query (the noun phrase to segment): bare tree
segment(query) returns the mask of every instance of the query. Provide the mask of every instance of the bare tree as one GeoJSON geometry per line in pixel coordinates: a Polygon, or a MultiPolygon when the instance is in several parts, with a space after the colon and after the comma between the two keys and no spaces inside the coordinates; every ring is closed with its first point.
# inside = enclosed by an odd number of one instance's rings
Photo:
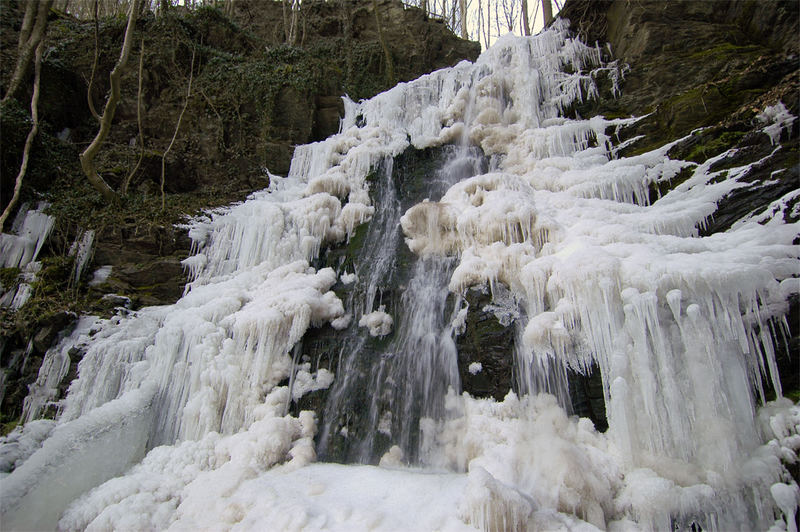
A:
{"type": "Polygon", "coordinates": [[[297,39],[298,21],[300,6],[299,0],[282,0],[282,12],[284,28],[284,34],[286,44],[294,45],[297,39]]]}
{"type": "Polygon", "coordinates": [[[384,53],[386,64],[386,83],[390,86],[395,85],[395,78],[394,67],[392,57],[384,36],[381,19],[377,2],[377,0],[372,0],[373,10],[374,10],[379,39],[379,41],[384,53]]]}
{"type": "Polygon", "coordinates": [[[119,59],[110,74],[110,93],[102,115],[99,120],[100,126],[98,132],[92,142],[80,155],[81,166],[89,181],[107,201],[111,202],[116,198],[116,194],[102,178],[98,173],[95,164],[95,158],[110,130],[114,115],[121,96],[120,83],[121,74],[127,63],[130,52],[133,31],[141,0],[132,0],[122,47],[119,59]]]}
{"type": "Polygon", "coordinates": [[[551,0],[542,0],[542,7],[544,19],[544,27],[548,26],[552,22],[553,18],[551,0]]]}
{"type": "Polygon", "coordinates": [[[32,125],[25,142],[20,168],[16,179],[13,194],[11,199],[0,217],[0,231],[18,201],[24,177],[26,173],[33,141],[39,130],[38,107],[38,102],[40,90],[41,69],[42,53],[44,45],[41,40],[37,46],[35,51],[34,78],[33,92],[30,105],[31,111],[32,125]]]}
{"type": "Polygon", "coordinates": [[[461,39],[468,39],[467,18],[467,4],[466,0],[459,0],[459,7],[461,19],[461,39]]]}
{"type": "Polygon", "coordinates": [[[517,10],[517,4],[516,0],[502,0],[502,6],[503,16],[505,23],[506,28],[508,32],[512,32],[518,15],[517,10]]]}
{"type": "Polygon", "coordinates": [[[164,188],[165,184],[165,177],[166,157],[174,144],[178,134],[182,121],[184,115],[190,101],[191,95],[193,76],[193,72],[195,56],[195,49],[193,47],[186,99],[183,107],[179,115],[173,136],[168,146],[162,155],[161,168],[161,179],[160,183],[161,199],[161,206],[162,212],[165,208],[165,192],[164,188]]]}
{"type": "Polygon", "coordinates": [[[530,30],[530,25],[528,15],[528,4],[527,0],[521,0],[522,18],[522,26],[523,34],[527,36],[531,35],[530,30]]]}
{"type": "Polygon", "coordinates": [[[20,86],[36,49],[43,38],[46,30],[48,16],[53,0],[28,0],[19,37],[18,46],[18,54],[15,68],[5,94],[2,100],[4,102],[13,97],[20,86]]]}
{"type": "Polygon", "coordinates": [[[142,97],[143,65],[145,49],[145,40],[142,36],[139,58],[138,77],[137,100],[137,118],[138,132],[139,156],[136,164],[126,177],[123,182],[120,190],[122,194],[126,194],[130,183],[133,177],[141,165],[144,155],[144,138],[142,120],[142,97]]]}

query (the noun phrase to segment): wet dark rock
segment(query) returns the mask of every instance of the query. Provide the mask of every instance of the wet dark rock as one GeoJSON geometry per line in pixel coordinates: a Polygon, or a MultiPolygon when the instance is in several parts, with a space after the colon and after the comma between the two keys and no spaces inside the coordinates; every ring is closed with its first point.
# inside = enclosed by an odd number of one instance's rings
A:
{"type": "Polygon", "coordinates": [[[458,364],[463,390],[475,397],[492,397],[501,402],[513,386],[513,370],[514,326],[501,324],[496,315],[486,307],[492,303],[492,297],[486,290],[468,290],[465,298],[468,308],[464,332],[455,339],[459,354],[458,364]],[[473,374],[468,370],[472,363],[480,363],[481,370],[473,374]]]}
{"type": "Polygon", "coordinates": [[[58,339],[62,338],[71,332],[67,325],[74,325],[77,316],[73,313],[69,312],[59,312],[48,317],[44,322],[40,324],[37,332],[33,337],[33,347],[40,353],[46,352],[54,343],[58,339]]]}
{"type": "Polygon", "coordinates": [[[598,431],[604,432],[608,427],[603,389],[602,378],[599,369],[593,365],[588,375],[584,375],[568,369],[568,379],[572,411],[574,415],[590,419],[598,431]]]}
{"type": "Polygon", "coordinates": [[[97,267],[110,265],[112,269],[110,275],[102,284],[92,287],[92,292],[100,295],[108,293],[118,294],[131,298],[133,307],[173,303],[181,297],[187,278],[180,261],[190,254],[190,241],[183,230],[172,227],[160,227],[151,231],[141,232],[133,222],[127,226],[108,229],[107,233],[102,234],[94,254],[93,264],[97,267]]]}

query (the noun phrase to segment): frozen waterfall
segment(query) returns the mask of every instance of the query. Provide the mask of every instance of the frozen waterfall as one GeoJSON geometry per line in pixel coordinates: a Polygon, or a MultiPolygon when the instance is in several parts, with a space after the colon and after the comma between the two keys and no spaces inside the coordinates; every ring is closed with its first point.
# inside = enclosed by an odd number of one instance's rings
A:
{"type": "MultiPolygon", "coordinates": [[[[566,23],[559,21],[538,36],[502,38],[476,61],[431,73],[359,103],[348,101],[340,132],[325,141],[297,147],[288,177],[271,176],[269,188],[191,224],[194,254],[184,262],[193,279],[176,305],[146,308],[105,321],[85,344],[85,354],[53,426],[31,423],[0,447],[0,456],[15,463],[12,472],[1,479],[3,529],[546,530],[784,529],[793,525],[800,492],[781,462],[795,463],[800,446],[800,408],[781,396],[774,351],[785,330],[786,299],[800,290],[800,246],[794,245],[800,224],[784,222],[785,200],[713,236],[698,236],[722,197],[741,186],[751,164],[713,171],[714,159],[700,165],[668,158],[670,144],[640,155],[620,158],[616,133],[637,118],[572,120],[561,116],[573,103],[597,95],[596,77],[617,67],[602,62],[600,51],[570,37],[566,23]],[[454,340],[464,326],[466,290],[483,287],[512,308],[516,388],[500,401],[462,395],[454,340]],[[600,434],[589,420],[568,415],[566,371],[585,372],[594,365],[601,371],[609,430],[600,434]],[[441,158],[413,195],[401,195],[394,160],[408,149],[440,148],[441,158]],[[308,330],[325,326],[340,332],[341,341],[326,368],[301,358],[299,348],[308,330]],[[351,262],[323,265],[322,252],[361,239],[361,253],[351,262]],[[327,388],[327,404],[315,413],[288,408],[304,394],[327,388]],[[649,187],[668,182],[680,173],[689,177],[652,203],[649,187]],[[766,403],[765,382],[779,398],[766,403]],[[395,286],[398,297],[389,298],[384,286],[395,286]]],[[[774,140],[789,121],[777,108],[764,114],[764,130],[774,140]]]]}

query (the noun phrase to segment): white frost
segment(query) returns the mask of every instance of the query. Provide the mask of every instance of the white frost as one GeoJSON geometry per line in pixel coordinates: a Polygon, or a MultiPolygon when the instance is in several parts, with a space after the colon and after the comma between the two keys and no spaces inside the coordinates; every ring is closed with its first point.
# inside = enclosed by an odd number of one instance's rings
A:
{"type": "Polygon", "coordinates": [[[385,312],[385,308],[382,304],[379,309],[363,315],[359,321],[359,327],[368,327],[371,337],[384,336],[388,334],[392,331],[393,319],[389,314],[385,312]]]}

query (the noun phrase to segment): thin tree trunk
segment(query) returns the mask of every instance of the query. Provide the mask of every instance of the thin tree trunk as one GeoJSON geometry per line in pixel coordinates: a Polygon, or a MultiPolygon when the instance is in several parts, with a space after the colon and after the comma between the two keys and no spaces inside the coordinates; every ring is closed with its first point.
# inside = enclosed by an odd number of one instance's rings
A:
{"type": "Polygon", "coordinates": [[[372,0],[373,10],[374,10],[380,44],[384,52],[386,63],[386,81],[388,85],[393,86],[395,83],[395,76],[393,63],[390,51],[384,37],[382,26],[379,13],[379,9],[377,4],[377,0],[372,0]]]}
{"type": "Polygon", "coordinates": [[[190,75],[188,84],[186,100],[180,113],[178,119],[174,133],[169,145],[162,155],[161,170],[161,180],[160,184],[162,204],[161,206],[162,212],[165,208],[165,165],[166,157],[174,144],[178,134],[182,121],[182,119],[190,101],[193,76],[193,69],[195,57],[195,50],[193,47],[190,71],[190,75]]]}
{"type": "Polygon", "coordinates": [[[468,39],[467,16],[466,0],[459,0],[459,6],[461,18],[461,39],[468,39]]]}
{"type": "Polygon", "coordinates": [[[289,43],[291,45],[295,45],[297,39],[298,21],[298,17],[300,6],[298,0],[293,0],[291,8],[290,36],[289,43]]]}
{"type": "Polygon", "coordinates": [[[143,61],[145,50],[145,41],[143,36],[141,43],[139,60],[138,77],[137,100],[137,122],[138,128],[139,156],[136,165],[126,177],[122,184],[121,191],[122,194],[127,194],[128,189],[131,181],[136,172],[139,168],[143,159],[144,151],[144,141],[142,119],[142,91],[143,69],[143,61]]]}
{"type": "Polygon", "coordinates": [[[287,4],[288,0],[282,0],[282,11],[284,30],[284,35],[285,39],[284,42],[288,43],[290,38],[289,19],[287,11],[287,4]]]}
{"type": "Polygon", "coordinates": [[[486,21],[485,19],[487,29],[486,34],[486,48],[488,49],[491,43],[491,34],[492,30],[491,23],[491,1],[487,0],[486,7],[486,21]]]}
{"type": "Polygon", "coordinates": [[[530,25],[528,15],[528,4],[527,0],[521,0],[522,12],[523,31],[524,35],[529,36],[530,34],[530,25]]]}
{"type": "Polygon", "coordinates": [[[11,199],[0,217],[0,230],[2,230],[4,224],[18,201],[24,177],[26,173],[33,141],[37,134],[39,129],[38,108],[38,102],[40,90],[41,67],[42,55],[44,44],[41,40],[35,50],[34,81],[33,90],[30,107],[31,109],[32,125],[25,142],[21,164],[15,183],[13,194],[11,199]]]}
{"type": "Polygon", "coordinates": [[[31,1],[26,4],[26,8],[19,36],[18,45],[18,53],[21,53],[24,45],[30,36],[39,6],[35,1],[31,1]]]}
{"type": "Polygon", "coordinates": [[[1,101],[6,101],[14,96],[21,84],[34,53],[45,34],[48,16],[53,0],[40,0],[37,4],[31,0],[26,9],[19,41],[17,62],[5,95],[1,101]],[[35,21],[31,23],[34,7],[36,11],[35,21]]]}
{"type": "Polygon", "coordinates": [[[544,20],[544,25],[545,27],[551,24],[553,17],[552,9],[551,0],[542,0],[542,5],[544,20]]]}
{"type": "Polygon", "coordinates": [[[501,29],[499,11],[499,2],[495,2],[495,16],[496,34],[498,38],[500,37],[501,33],[501,29]]]}
{"type": "Polygon", "coordinates": [[[100,127],[97,134],[91,143],[80,155],[81,166],[88,179],[97,191],[109,202],[114,201],[117,195],[107,184],[98,173],[95,164],[95,158],[102,144],[110,131],[115,111],[121,97],[120,82],[122,71],[126,65],[129,57],[133,33],[140,0],[132,0],[126,29],[120,56],[116,65],[110,74],[110,94],[105,106],[103,114],[100,120],[100,127]]]}
{"type": "Polygon", "coordinates": [[[93,62],[89,81],[87,91],[87,100],[89,109],[94,118],[100,121],[100,117],[95,108],[93,100],[93,84],[98,63],[99,53],[99,32],[98,9],[98,0],[94,0],[94,15],[95,37],[95,45],[93,62]]]}

